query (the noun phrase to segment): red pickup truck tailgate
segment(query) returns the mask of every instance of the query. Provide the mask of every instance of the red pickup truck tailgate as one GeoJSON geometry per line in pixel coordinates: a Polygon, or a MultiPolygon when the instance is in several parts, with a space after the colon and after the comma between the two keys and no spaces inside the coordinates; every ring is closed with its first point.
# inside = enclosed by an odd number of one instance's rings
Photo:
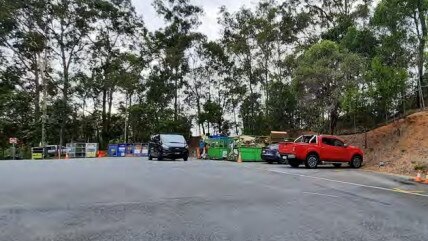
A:
{"type": "Polygon", "coordinates": [[[294,152],[294,147],[295,143],[291,142],[284,142],[279,144],[278,150],[280,154],[290,154],[294,152]]]}

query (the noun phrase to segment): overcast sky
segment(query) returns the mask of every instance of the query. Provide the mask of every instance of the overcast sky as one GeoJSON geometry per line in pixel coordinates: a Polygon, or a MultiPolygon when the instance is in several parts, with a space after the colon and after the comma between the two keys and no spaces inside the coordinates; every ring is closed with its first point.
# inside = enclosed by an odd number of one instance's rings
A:
{"type": "MultiPolygon", "coordinates": [[[[191,0],[192,3],[202,7],[204,9],[205,15],[201,19],[202,24],[198,30],[205,34],[212,40],[218,38],[220,28],[217,22],[218,13],[221,6],[225,5],[229,11],[235,11],[244,5],[248,7],[252,6],[258,0],[191,0]]],[[[163,26],[163,20],[157,16],[155,11],[152,5],[153,0],[132,0],[138,14],[142,15],[145,23],[149,30],[154,30],[163,26]]]]}

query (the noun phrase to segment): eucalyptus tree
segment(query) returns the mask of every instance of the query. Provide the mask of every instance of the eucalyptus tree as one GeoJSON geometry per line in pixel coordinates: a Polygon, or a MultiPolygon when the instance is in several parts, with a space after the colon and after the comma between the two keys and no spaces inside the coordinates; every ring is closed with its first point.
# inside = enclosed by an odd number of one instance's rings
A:
{"type": "Polygon", "coordinates": [[[130,0],[108,1],[101,1],[95,5],[96,15],[98,19],[94,27],[94,29],[89,39],[91,43],[90,48],[89,72],[93,73],[92,77],[95,83],[93,86],[95,94],[101,98],[101,100],[97,99],[96,106],[101,105],[101,134],[100,138],[101,146],[105,146],[111,137],[109,134],[112,121],[112,111],[115,94],[119,89],[118,85],[123,79],[120,75],[120,64],[125,53],[129,52],[139,54],[139,52],[136,41],[141,41],[145,31],[142,20],[136,13],[134,8],[130,0]]]}
{"type": "Polygon", "coordinates": [[[204,41],[199,41],[194,44],[192,49],[189,55],[189,72],[187,76],[187,80],[185,84],[185,88],[184,93],[186,96],[184,100],[192,114],[195,115],[196,122],[198,126],[199,133],[204,134],[206,133],[205,124],[204,126],[205,119],[202,114],[203,114],[203,106],[206,101],[210,99],[211,93],[211,76],[207,70],[208,64],[205,57],[204,50],[204,46],[206,39],[202,40],[204,41]]]}
{"type": "Polygon", "coordinates": [[[86,0],[52,0],[45,7],[49,9],[49,13],[52,19],[48,27],[49,40],[53,57],[52,61],[59,63],[61,67],[56,72],[57,85],[61,92],[62,96],[59,102],[60,125],[59,142],[60,146],[64,144],[64,138],[66,123],[67,125],[70,110],[69,106],[71,93],[72,81],[75,73],[79,73],[79,71],[73,71],[72,67],[79,69],[90,42],[88,38],[94,29],[93,25],[98,21],[97,14],[96,15],[98,5],[106,4],[106,2],[101,0],[94,1],[86,0]]]}
{"type": "Polygon", "coordinates": [[[41,63],[43,54],[48,48],[46,41],[47,37],[47,27],[50,23],[51,19],[45,6],[48,1],[12,1],[8,0],[0,2],[0,48],[2,60],[2,71],[6,71],[7,68],[10,68],[9,74],[14,69],[20,71],[14,73],[19,73],[20,79],[16,84],[22,88],[21,90],[28,91],[34,100],[34,117],[32,122],[36,123],[39,122],[41,110],[40,105],[40,98],[43,85],[41,80],[42,76],[41,63]]]}
{"type": "Polygon", "coordinates": [[[414,64],[417,70],[416,87],[416,92],[418,107],[424,108],[425,104],[423,86],[427,84],[425,70],[427,62],[426,53],[426,44],[428,36],[427,20],[428,12],[428,0],[381,0],[377,6],[372,20],[375,25],[381,27],[381,30],[387,31],[385,35],[397,39],[399,38],[404,39],[403,45],[399,47],[405,48],[411,45],[410,50],[414,64]]]}
{"type": "Polygon", "coordinates": [[[179,91],[185,84],[185,76],[189,71],[189,65],[187,51],[191,48],[194,41],[201,39],[202,35],[193,30],[200,25],[199,16],[203,13],[203,9],[193,4],[188,0],[155,0],[153,4],[158,14],[163,17],[166,23],[165,27],[159,30],[154,34],[155,38],[157,55],[157,64],[161,66],[159,70],[161,75],[166,77],[166,85],[171,84],[173,89],[174,120],[178,120],[179,114],[179,91]]]}
{"type": "MultiPolygon", "coordinates": [[[[254,104],[262,100],[258,88],[262,76],[260,71],[257,71],[257,65],[256,58],[257,52],[257,47],[255,39],[255,35],[254,14],[251,9],[246,8],[242,8],[238,11],[234,13],[228,12],[226,8],[222,7],[220,12],[221,16],[218,21],[222,26],[222,36],[221,41],[231,62],[234,63],[233,68],[231,72],[236,81],[245,89],[245,96],[248,100],[245,106],[246,110],[240,112],[250,116],[247,118],[242,118],[244,122],[247,120],[255,120],[258,113],[256,112],[261,110],[254,104]]],[[[254,132],[256,127],[255,123],[247,124],[245,129],[252,133],[254,132]]]]}
{"type": "MultiPolygon", "coordinates": [[[[324,40],[305,51],[299,60],[299,64],[296,70],[294,80],[300,95],[306,100],[301,103],[300,107],[309,111],[306,113],[308,121],[315,119],[315,124],[323,124],[326,115],[329,122],[328,130],[333,135],[340,115],[341,102],[348,89],[361,83],[365,68],[363,60],[358,54],[350,53],[345,49],[341,48],[338,44],[328,40],[324,40]]],[[[319,131],[327,130],[321,126],[319,131]]]]}
{"type": "MultiPolygon", "coordinates": [[[[266,0],[258,3],[254,15],[253,26],[254,24],[255,35],[254,37],[257,48],[257,68],[261,75],[260,81],[264,90],[265,104],[269,103],[269,87],[271,84],[272,68],[275,46],[279,33],[279,24],[277,20],[279,16],[278,11],[279,13],[278,5],[275,0],[266,0]]],[[[266,115],[269,115],[268,108],[266,108],[266,115]]]]}
{"type": "Polygon", "coordinates": [[[367,25],[370,18],[370,9],[373,3],[373,0],[346,0],[324,1],[305,1],[304,5],[313,15],[314,25],[318,27],[321,32],[322,38],[338,42],[344,37],[349,27],[357,25],[367,25]]]}

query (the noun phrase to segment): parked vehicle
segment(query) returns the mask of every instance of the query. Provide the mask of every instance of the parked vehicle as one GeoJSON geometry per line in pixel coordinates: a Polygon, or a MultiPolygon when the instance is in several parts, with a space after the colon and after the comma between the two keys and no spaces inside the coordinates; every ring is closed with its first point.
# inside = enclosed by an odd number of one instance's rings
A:
{"type": "Polygon", "coordinates": [[[262,160],[263,160],[270,164],[275,163],[275,162],[279,164],[285,164],[286,162],[287,161],[283,159],[279,153],[278,148],[279,150],[279,144],[271,144],[264,148],[263,148],[261,156],[262,160]]]}
{"type": "Polygon", "coordinates": [[[47,158],[53,158],[58,156],[58,154],[61,154],[61,156],[65,156],[65,155],[67,152],[67,148],[63,146],[61,147],[58,145],[49,145],[45,146],[45,154],[47,158]]]}
{"type": "Polygon", "coordinates": [[[279,144],[279,152],[283,160],[288,162],[291,167],[299,167],[299,165],[303,164],[308,168],[315,168],[320,164],[332,164],[336,167],[340,167],[342,164],[347,163],[354,168],[361,168],[363,161],[363,153],[360,148],[353,146],[348,146],[343,140],[338,137],[329,135],[302,135],[293,142],[285,142],[279,144]]]}
{"type": "Polygon", "coordinates": [[[187,161],[189,156],[189,152],[187,143],[185,139],[182,135],[172,134],[159,134],[152,136],[148,149],[148,159],[151,160],[155,157],[160,161],[165,158],[174,159],[172,160],[179,159],[184,159],[184,161],[187,161]]]}

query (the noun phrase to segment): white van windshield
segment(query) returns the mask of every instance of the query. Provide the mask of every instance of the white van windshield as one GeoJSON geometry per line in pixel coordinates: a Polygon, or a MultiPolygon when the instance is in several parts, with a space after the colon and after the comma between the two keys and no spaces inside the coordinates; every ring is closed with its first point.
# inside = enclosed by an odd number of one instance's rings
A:
{"type": "Polygon", "coordinates": [[[179,135],[166,135],[162,134],[161,136],[160,134],[160,138],[163,143],[180,143],[185,144],[186,142],[183,136],[179,135]]]}

